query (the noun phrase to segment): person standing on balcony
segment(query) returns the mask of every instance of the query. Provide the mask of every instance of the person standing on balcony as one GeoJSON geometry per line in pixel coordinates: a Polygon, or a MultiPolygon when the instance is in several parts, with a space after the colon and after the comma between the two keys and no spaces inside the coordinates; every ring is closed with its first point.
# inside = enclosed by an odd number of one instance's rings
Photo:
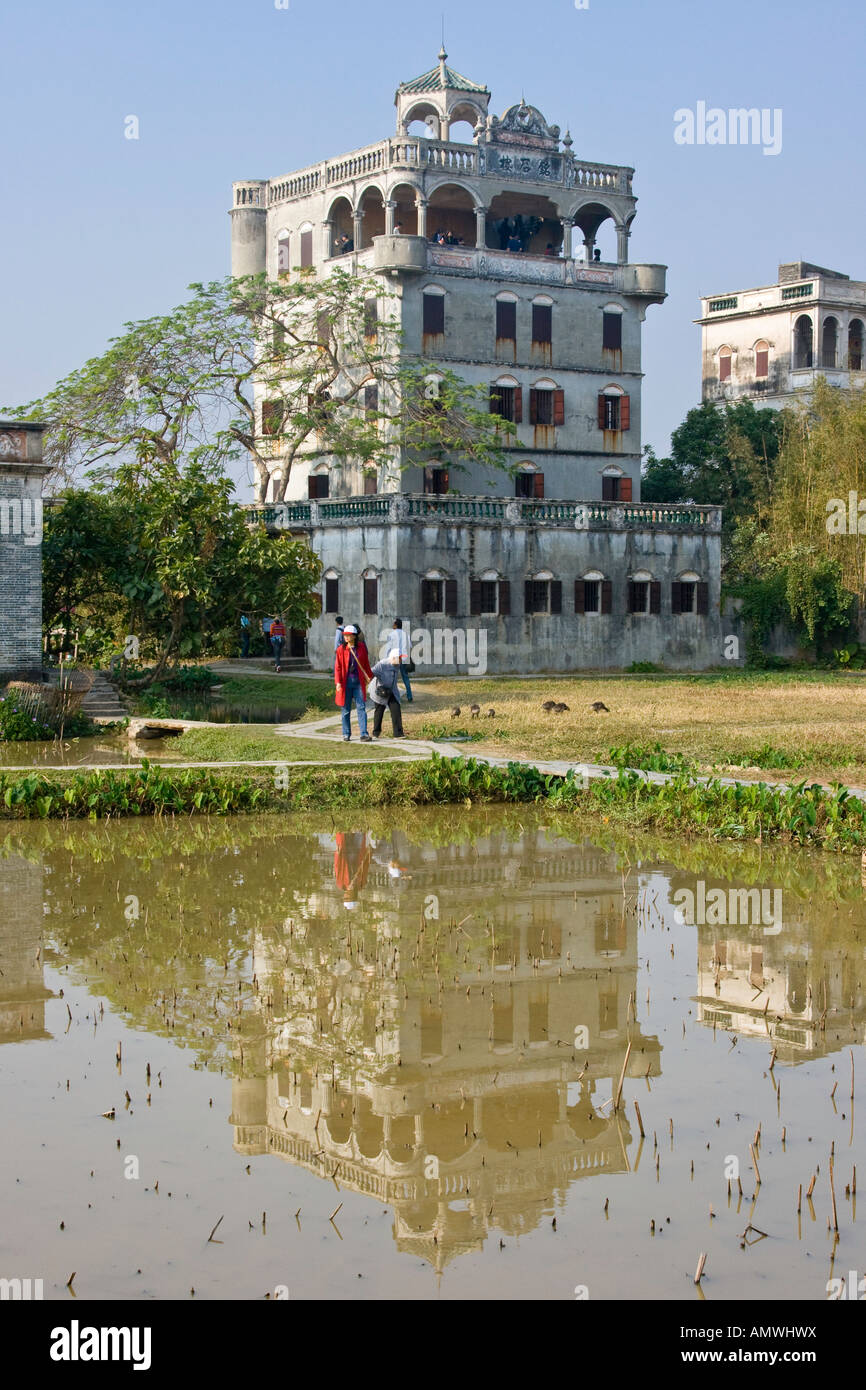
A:
{"type": "Polygon", "coordinates": [[[385,657],[386,661],[395,653],[399,658],[400,670],[406,692],[407,702],[413,702],[413,696],[409,679],[409,667],[410,655],[408,634],[403,631],[402,620],[398,618],[394,620],[385,657]]]}
{"type": "Polygon", "coordinates": [[[335,655],[335,702],[342,711],[342,731],[344,741],[351,741],[351,705],[356,706],[361,741],[372,741],[367,730],[367,713],[365,704],[367,684],[372,677],[370,672],[367,646],[358,640],[358,628],[350,623],[344,629],[344,643],[335,655]]]}
{"type": "Polygon", "coordinates": [[[274,657],[275,669],[277,672],[281,672],[281,655],[283,646],[286,636],[286,629],[281,619],[277,618],[271,625],[270,634],[270,639],[274,657]]]}

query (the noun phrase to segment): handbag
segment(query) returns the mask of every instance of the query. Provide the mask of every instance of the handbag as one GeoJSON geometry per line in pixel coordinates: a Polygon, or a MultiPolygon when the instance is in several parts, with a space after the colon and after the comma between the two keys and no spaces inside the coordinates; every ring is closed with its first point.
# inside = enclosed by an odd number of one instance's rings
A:
{"type": "Polygon", "coordinates": [[[406,671],[411,674],[416,670],[416,665],[410,657],[401,663],[406,671]]]}

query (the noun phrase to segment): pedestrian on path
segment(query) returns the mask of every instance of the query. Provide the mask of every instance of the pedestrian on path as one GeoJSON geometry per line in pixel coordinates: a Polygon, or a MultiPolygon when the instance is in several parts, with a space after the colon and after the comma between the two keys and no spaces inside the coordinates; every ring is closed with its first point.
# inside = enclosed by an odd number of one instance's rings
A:
{"type": "Polygon", "coordinates": [[[276,620],[272,617],[265,616],[262,620],[262,631],[264,643],[264,652],[265,656],[269,656],[271,649],[270,640],[272,623],[276,620]]]}
{"type": "Polygon", "coordinates": [[[281,658],[282,650],[286,634],[286,629],[281,619],[277,618],[271,625],[270,634],[271,645],[273,650],[275,669],[276,673],[281,671],[281,658]]]}
{"type": "Polygon", "coordinates": [[[403,631],[402,620],[398,618],[394,620],[386,654],[386,659],[396,653],[399,657],[399,670],[402,674],[403,682],[405,687],[407,702],[413,702],[413,696],[409,679],[410,661],[409,639],[407,633],[403,631]]]}
{"type": "Polygon", "coordinates": [[[336,616],[335,621],[336,625],[334,651],[337,652],[343,644],[344,621],[342,616],[336,616]]]}
{"type": "Polygon", "coordinates": [[[377,741],[380,737],[385,708],[387,707],[391,716],[392,734],[393,738],[403,738],[402,714],[397,686],[397,679],[400,666],[400,655],[396,653],[372,666],[372,675],[376,678],[370,686],[370,695],[375,707],[374,712],[372,738],[377,741]]]}
{"type": "Polygon", "coordinates": [[[241,658],[245,659],[249,657],[250,642],[251,634],[251,626],[249,617],[243,612],[240,617],[241,639],[241,658]]]}
{"type": "Polygon", "coordinates": [[[364,643],[358,641],[358,628],[350,623],[344,629],[344,642],[335,655],[335,702],[342,710],[342,730],[344,742],[351,740],[351,705],[356,707],[361,741],[372,741],[367,730],[367,714],[365,702],[368,682],[372,679],[367,648],[364,643]]]}

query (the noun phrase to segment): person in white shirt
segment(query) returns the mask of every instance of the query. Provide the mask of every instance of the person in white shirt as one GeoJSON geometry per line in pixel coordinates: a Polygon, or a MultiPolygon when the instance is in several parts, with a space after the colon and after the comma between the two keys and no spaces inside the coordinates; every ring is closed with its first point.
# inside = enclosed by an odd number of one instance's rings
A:
{"type": "Polygon", "coordinates": [[[394,620],[392,631],[388,641],[388,648],[385,659],[396,653],[400,656],[400,670],[405,688],[407,702],[414,702],[409,677],[408,665],[410,658],[410,651],[408,634],[403,631],[402,620],[398,618],[394,620]]]}

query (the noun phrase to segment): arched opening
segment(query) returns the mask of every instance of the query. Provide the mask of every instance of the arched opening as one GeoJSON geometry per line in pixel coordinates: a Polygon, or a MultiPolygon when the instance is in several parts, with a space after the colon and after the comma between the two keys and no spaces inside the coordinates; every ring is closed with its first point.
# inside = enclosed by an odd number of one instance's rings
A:
{"type": "Polygon", "coordinates": [[[835,369],[837,361],[838,320],[834,316],[828,316],[823,322],[821,350],[821,364],[823,368],[835,369]]]}
{"type": "Polygon", "coordinates": [[[432,103],[422,101],[411,107],[404,117],[403,126],[404,131],[407,135],[415,137],[436,139],[440,138],[440,113],[432,103]]]}
{"type": "Polygon", "coordinates": [[[291,245],[289,231],[282,228],[277,234],[276,242],[277,262],[277,273],[280,278],[291,271],[291,245]]]}
{"type": "Polygon", "coordinates": [[[755,375],[757,379],[766,379],[769,373],[768,369],[769,361],[769,343],[764,340],[759,340],[755,345],[755,375]]]}
{"type": "Polygon", "coordinates": [[[807,315],[801,315],[796,321],[794,329],[794,369],[801,369],[811,368],[813,364],[812,349],[812,343],[813,331],[811,318],[807,315]]]}
{"type": "Polygon", "coordinates": [[[719,349],[718,358],[719,382],[722,384],[730,380],[732,367],[732,351],[729,346],[725,345],[719,349]]]}
{"type": "Polygon", "coordinates": [[[476,231],[475,204],[471,194],[459,185],[445,184],[437,187],[429,199],[427,218],[428,234],[431,240],[442,244],[474,247],[476,243],[476,231]]]}
{"type": "Polygon", "coordinates": [[[394,230],[405,235],[418,235],[417,191],[412,185],[404,184],[393,189],[390,194],[390,200],[395,204],[394,211],[394,230]]]}
{"type": "Polygon", "coordinates": [[[360,233],[359,244],[355,249],[360,249],[372,245],[373,238],[385,234],[385,213],[384,202],[381,192],[375,188],[370,188],[363,195],[359,203],[358,208],[360,215],[360,233]]]}
{"type": "Polygon", "coordinates": [[[848,332],[848,370],[859,371],[863,369],[864,327],[863,322],[857,318],[850,322],[848,332]]]}
{"type": "Polygon", "coordinates": [[[561,256],[562,252],[563,229],[558,209],[549,198],[513,191],[496,194],[490,203],[486,220],[486,243],[489,248],[520,254],[561,256]]]}
{"type": "Polygon", "coordinates": [[[579,208],[574,215],[574,225],[575,229],[574,246],[575,258],[588,264],[599,262],[609,264],[617,263],[617,247],[616,224],[613,214],[607,207],[598,203],[588,203],[579,208]]]}
{"type": "Polygon", "coordinates": [[[341,196],[334,201],[328,213],[328,220],[331,224],[331,245],[329,251],[329,256],[336,256],[354,249],[354,235],[352,206],[346,197],[341,196]]]}
{"type": "Polygon", "coordinates": [[[374,1113],[369,1097],[358,1095],[355,1102],[355,1135],[359,1154],[369,1159],[377,1158],[382,1151],[384,1143],[383,1124],[382,1118],[374,1113]]]}
{"type": "Polygon", "coordinates": [[[395,1115],[391,1121],[390,1136],[387,1143],[387,1149],[390,1156],[396,1161],[405,1163],[409,1161],[416,1142],[415,1123],[414,1117],[410,1115],[395,1115]]]}
{"type": "Polygon", "coordinates": [[[472,1110],[462,1101],[443,1101],[437,1110],[428,1110],[425,1120],[425,1137],[429,1152],[436,1155],[443,1162],[452,1162],[466,1152],[474,1143],[471,1126],[472,1110]],[[467,1123],[470,1129],[467,1134],[467,1123]]]}
{"type": "Polygon", "coordinates": [[[447,138],[449,142],[468,143],[473,143],[482,114],[477,107],[470,102],[461,102],[454,106],[448,115],[447,138]]]}

